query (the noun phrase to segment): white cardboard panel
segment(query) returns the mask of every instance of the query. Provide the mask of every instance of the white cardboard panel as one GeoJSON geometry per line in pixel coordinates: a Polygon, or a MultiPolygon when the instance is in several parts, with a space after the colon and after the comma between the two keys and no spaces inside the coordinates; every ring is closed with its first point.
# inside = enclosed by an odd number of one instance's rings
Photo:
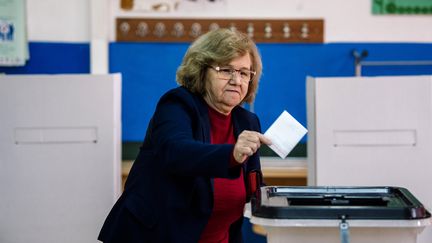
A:
{"type": "MultiPolygon", "coordinates": [[[[432,192],[429,187],[432,182],[432,76],[387,76],[385,77],[358,77],[308,78],[307,85],[307,100],[309,137],[308,144],[308,184],[323,186],[398,186],[408,188],[430,211],[432,207],[432,192]]],[[[421,243],[432,242],[432,230],[430,226],[418,237],[421,243]]]]}
{"type": "Polygon", "coordinates": [[[121,191],[120,112],[121,78],[117,73],[113,75],[34,75],[0,76],[0,196],[0,242],[7,243],[35,242],[39,243],[54,242],[96,242],[97,235],[105,218],[121,191]]]}

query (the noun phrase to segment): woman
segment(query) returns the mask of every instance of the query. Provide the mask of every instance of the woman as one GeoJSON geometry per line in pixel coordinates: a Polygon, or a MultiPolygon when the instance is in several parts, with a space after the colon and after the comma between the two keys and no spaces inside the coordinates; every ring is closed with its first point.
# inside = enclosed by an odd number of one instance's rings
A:
{"type": "Polygon", "coordinates": [[[203,35],[190,46],[177,73],[177,82],[181,86],[169,91],[161,97],[148,127],[144,142],[128,176],[123,193],[109,214],[98,238],[105,243],[118,242],[177,242],[181,243],[196,242],[204,243],[215,242],[242,242],[241,230],[244,206],[249,197],[246,193],[249,184],[247,178],[250,172],[260,170],[260,163],[257,151],[262,143],[267,144],[272,143],[261,134],[260,124],[256,115],[244,109],[240,105],[254,100],[262,67],[261,60],[255,44],[247,35],[226,29],[219,29],[203,35]]]}

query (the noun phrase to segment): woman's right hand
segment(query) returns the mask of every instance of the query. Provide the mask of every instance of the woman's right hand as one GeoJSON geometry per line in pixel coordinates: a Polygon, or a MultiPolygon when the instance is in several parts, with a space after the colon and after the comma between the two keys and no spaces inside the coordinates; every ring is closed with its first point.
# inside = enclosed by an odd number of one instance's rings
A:
{"type": "Polygon", "coordinates": [[[271,140],[267,138],[262,134],[260,132],[244,130],[238,137],[234,147],[233,154],[234,159],[240,164],[244,162],[248,157],[253,155],[260,148],[261,144],[271,145],[271,140]]]}

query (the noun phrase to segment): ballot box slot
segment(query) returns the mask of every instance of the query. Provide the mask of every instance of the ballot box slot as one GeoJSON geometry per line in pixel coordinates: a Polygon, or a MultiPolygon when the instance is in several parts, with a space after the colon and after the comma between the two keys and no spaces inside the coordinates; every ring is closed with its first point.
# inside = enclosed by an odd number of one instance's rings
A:
{"type": "Polygon", "coordinates": [[[323,187],[304,187],[300,186],[298,187],[279,187],[267,188],[269,195],[273,194],[274,195],[289,195],[293,194],[300,195],[307,195],[338,194],[370,195],[373,194],[378,195],[391,194],[395,189],[391,187],[323,187]]]}
{"type": "Polygon", "coordinates": [[[333,205],[335,206],[339,205],[344,206],[369,206],[386,207],[389,202],[389,198],[385,197],[379,197],[373,196],[365,197],[349,196],[340,195],[336,196],[331,196],[309,197],[287,197],[288,205],[295,206],[329,206],[333,205]]]}

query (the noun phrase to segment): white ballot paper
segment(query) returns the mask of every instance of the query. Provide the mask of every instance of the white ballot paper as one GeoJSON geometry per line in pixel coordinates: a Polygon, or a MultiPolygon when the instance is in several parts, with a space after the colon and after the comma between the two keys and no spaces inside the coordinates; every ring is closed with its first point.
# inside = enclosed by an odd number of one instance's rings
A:
{"type": "Polygon", "coordinates": [[[307,133],[307,129],[304,127],[293,117],[285,110],[282,113],[264,134],[268,138],[272,141],[272,145],[268,146],[283,159],[288,155],[303,136],[307,133]]]}

